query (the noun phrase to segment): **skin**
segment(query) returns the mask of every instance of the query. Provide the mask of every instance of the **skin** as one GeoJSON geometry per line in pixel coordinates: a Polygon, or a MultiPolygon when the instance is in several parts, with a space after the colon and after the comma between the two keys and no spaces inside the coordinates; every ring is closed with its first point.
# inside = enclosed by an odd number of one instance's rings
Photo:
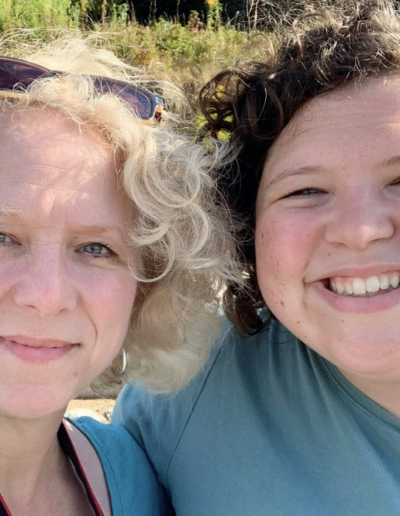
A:
{"type": "Polygon", "coordinates": [[[316,98],[299,111],[276,141],[266,161],[258,194],[256,214],[256,249],[258,281],[265,301],[277,318],[302,341],[334,364],[353,384],[396,416],[400,418],[400,291],[382,292],[375,296],[346,299],[327,290],[330,277],[364,278],[381,273],[400,270],[400,77],[375,79],[367,84],[316,98]]]}
{"type": "MultiPolygon", "coordinates": [[[[67,403],[105,369],[121,348],[127,331],[136,290],[136,281],[129,271],[134,265],[127,232],[133,217],[132,204],[118,186],[116,169],[112,150],[107,142],[96,132],[80,128],[55,112],[29,111],[21,114],[3,115],[0,126],[0,358],[0,429],[2,436],[0,447],[0,482],[2,494],[14,513],[62,514],[69,503],[83,503],[70,487],[76,481],[62,456],[55,436],[67,403]],[[66,347],[67,351],[48,360],[49,339],[56,340],[57,346],[66,347]],[[37,352],[10,343],[10,336],[21,342],[32,340],[34,348],[43,344],[44,350],[37,352]],[[44,506],[37,506],[38,499],[44,500],[44,506]]],[[[81,504],[80,514],[86,513],[81,504]]]]}

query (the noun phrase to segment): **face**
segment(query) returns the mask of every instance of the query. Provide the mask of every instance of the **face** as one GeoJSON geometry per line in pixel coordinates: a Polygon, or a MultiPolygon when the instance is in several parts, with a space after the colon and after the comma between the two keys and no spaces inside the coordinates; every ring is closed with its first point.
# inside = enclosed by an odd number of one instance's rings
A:
{"type": "Polygon", "coordinates": [[[32,418],[63,410],[68,401],[100,374],[119,351],[127,331],[137,283],[131,276],[132,256],[126,233],[132,219],[132,205],[118,187],[112,150],[99,134],[83,130],[57,113],[27,112],[3,117],[0,126],[0,408],[0,414],[32,418]]]}
{"type": "Polygon", "coordinates": [[[400,216],[400,78],[374,80],[365,85],[314,99],[296,115],[276,142],[265,164],[257,201],[256,246],[258,281],[266,302],[276,316],[297,336],[316,351],[332,362],[355,384],[365,382],[400,382],[400,216]]]}

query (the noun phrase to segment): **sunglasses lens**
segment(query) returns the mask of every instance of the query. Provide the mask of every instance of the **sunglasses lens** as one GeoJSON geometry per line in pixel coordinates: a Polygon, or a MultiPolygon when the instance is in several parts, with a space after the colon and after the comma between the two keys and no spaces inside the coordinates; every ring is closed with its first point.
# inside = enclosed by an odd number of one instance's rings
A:
{"type": "Polygon", "coordinates": [[[34,80],[46,74],[46,71],[42,69],[20,63],[16,61],[0,60],[0,89],[12,90],[17,89],[23,89],[30,85],[34,80]]]}
{"type": "Polygon", "coordinates": [[[103,78],[95,80],[95,88],[102,93],[106,93],[108,92],[116,95],[120,97],[129,104],[137,116],[143,120],[148,120],[154,117],[154,106],[150,96],[139,90],[123,83],[121,84],[115,81],[109,81],[103,78]]]}

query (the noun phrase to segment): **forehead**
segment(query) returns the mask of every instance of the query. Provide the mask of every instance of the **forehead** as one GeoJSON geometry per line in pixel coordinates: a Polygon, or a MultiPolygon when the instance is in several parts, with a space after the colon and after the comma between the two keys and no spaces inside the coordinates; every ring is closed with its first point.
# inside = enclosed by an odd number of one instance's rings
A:
{"type": "Polygon", "coordinates": [[[90,221],[94,224],[114,223],[118,225],[131,223],[133,211],[132,203],[118,183],[118,177],[113,151],[110,145],[98,131],[82,128],[61,114],[53,111],[45,112],[33,110],[24,112],[4,113],[0,118],[0,207],[4,210],[15,210],[26,218],[34,217],[38,219],[61,216],[58,220],[90,221]]]}
{"type": "Polygon", "coordinates": [[[398,139],[400,125],[400,78],[396,76],[389,78],[383,78],[371,80],[366,83],[342,89],[326,95],[322,95],[309,102],[301,109],[296,114],[278,138],[272,147],[266,161],[266,168],[272,168],[278,164],[293,166],[295,160],[319,157],[324,159],[332,153],[348,153],[356,144],[360,150],[364,149],[370,153],[379,150],[376,145],[370,145],[379,139],[388,138],[388,143],[392,142],[391,137],[398,139]]]}
{"type": "Polygon", "coordinates": [[[98,131],[86,127],[82,128],[59,112],[53,111],[27,110],[20,112],[6,111],[0,115],[0,153],[1,157],[0,174],[0,180],[5,180],[8,173],[13,172],[15,180],[19,174],[22,180],[28,180],[34,184],[45,186],[51,186],[55,183],[66,188],[75,187],[79,182],[80,188],[87,188],[89,193],[95,176],[100,174],[104,187],[116,183],[116,173],[113,153],[109,144],[98,131]]]}
{"type": "Polygon", "coordinates": [[[3,111],[0,116],[1,121],[0,128],[0,134],[6,136],[10,132],[14,139],[18,140],[22,143],[27,142],[34,144],[38,146],[46,139],[51,131],[55,140],[63,141],[67,144],[76,144],[77,142],[92,143],[108,148],[108,144],[98,131],[87,126],[83,128],[76,123],[61,112],[51,109],[43,109],[30,108],[18,111],[11,109],[3,111]]]}

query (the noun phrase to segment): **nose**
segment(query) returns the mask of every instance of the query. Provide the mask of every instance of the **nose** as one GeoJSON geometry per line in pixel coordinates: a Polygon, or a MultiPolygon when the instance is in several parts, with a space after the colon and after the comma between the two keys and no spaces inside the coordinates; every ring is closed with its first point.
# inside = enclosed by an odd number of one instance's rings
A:
{"type": "Polygon", "coordinates": [[[331,243],[343,245],[352,250],[357,251],[365,249],[374,242],[390,238],[393,234],[395,229],[392,215],[389,204],[377,195],[357,187],[353,192],[349,191],[336,205],[332,216],[327,225],[325,235],[326,240],[331,243]]]}
{"type": "Polygon", "coordinates": [[[71,281],[70,275],[61,252],[54,250],[46,250],[46,245],[39,251],[33,252],[29,265],[25,270],[14,288],[14,301],[18,306],[31,308],[35,310],[43,317],[53,317],[64,311],[71,311],[76,307],[77,301],[77,295],[71,281]]]}

